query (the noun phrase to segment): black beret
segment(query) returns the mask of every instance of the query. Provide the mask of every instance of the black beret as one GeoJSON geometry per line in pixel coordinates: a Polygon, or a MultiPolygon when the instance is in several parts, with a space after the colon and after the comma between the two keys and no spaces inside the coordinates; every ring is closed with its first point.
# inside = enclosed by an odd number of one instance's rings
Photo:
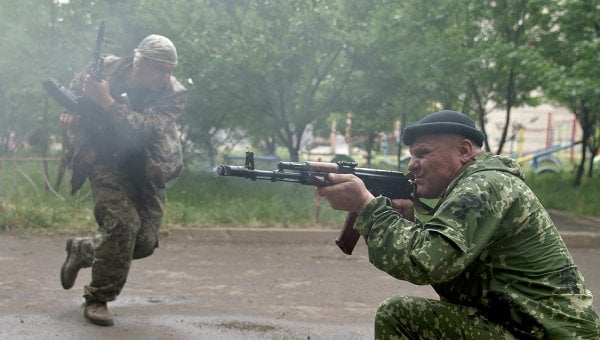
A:
{"type": "Polygon", "coordinates": [[[437,134],[453,134],[463,136],[473,141],[480,147],[483,145],[484,136],[482,132],[476,128],[475,122],[470,118],[464,114],[456,111],[446,110],[431,113],[420,120],[416,123],[408,126],[404,131],[403,136],[403,142],[407,145],[412,145],[417,138],[424,135],[437,134]]]}

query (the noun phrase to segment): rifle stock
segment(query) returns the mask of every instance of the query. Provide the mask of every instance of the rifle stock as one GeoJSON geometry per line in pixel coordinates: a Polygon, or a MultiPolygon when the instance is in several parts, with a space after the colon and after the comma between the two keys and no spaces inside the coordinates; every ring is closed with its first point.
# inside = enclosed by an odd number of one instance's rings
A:
{"type": "MultiPolygon", "coordinates": [[[[222,165],[217,167],[216,172],[222,176],[230,176],[247,178],[254,181],[259,180],[277,181],[297,183],[305,185],[323,186],[332,185],[327,180],[327,173],[336,173],[353,174],[358,177],[364,182],[367,189],[375,196],[383,196],[393,199],[401,198],[412,199],[413,193],[413,183],[401,172],[356,167],[356,163],[348,162],[327,163],[323,162],[279,162],[277,170],[268,171],[264,170],[255,170],[254,165],[254,155],[250,151],[246,153],[245,166],[222,165]]],[[[351,255],[361,235],[352,228],[359,214],[350,212],[347,217],[335,241],[336,245],[347,255],[351,255]]]]}

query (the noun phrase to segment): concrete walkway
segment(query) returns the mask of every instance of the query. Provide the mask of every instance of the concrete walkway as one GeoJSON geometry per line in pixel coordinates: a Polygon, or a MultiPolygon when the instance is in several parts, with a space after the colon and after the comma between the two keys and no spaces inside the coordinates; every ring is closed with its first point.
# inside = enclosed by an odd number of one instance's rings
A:
{"type": "Polygon", "coordinates": [[[549,211],[551,217],[568,247],[573,248],[600,248],[600,218],[590,217],[579,217],[570,213],[554,210],[549,211]]]}
{"type": "MultiPolygon", "coordinates": [[[[352,256],[344,255],[333,242],[338,230],[172,228],[161,238],[161,245],[151,257],[134,262],[125,289],[116,301],[109,303],[109,308],[115,317],[115,326],[102,328],[88,323],[83,316],[82,289],[90,281],[90,269],[82,270],[72,290],[63,290],[59,281],[59,269],[65,257],[65,235],[0,235],[0,339],[244,339],[348,339],[371,339],[373,332],[373,316],[379,303],[391,295],[408,295],[438,298],[431,287],[415,285],[395,279],[373,267],[368,261],[364,242],[359,242],[352,256]]],[[[595,229],[598,219],[576,219],[571,215],[552,212],[553,216],[577,264],[585,277],[588,288],[595,296],[594,307],[600,312],[600,249],[595,229]]]]}
{"type": "MultiPolygon", "coordinates": [[[[183,227],[171,227],[168,232],[168,237],[173,240],[185,241],[194,240],[200,240],[204,242],[257,243],[283,243],[332,244],[340,230],[334,229],[287,229],[265,228],[250,229],[246,228],[205,228],[183,227]]],[[[570,213],[552,210],[549,212],[563,239],[569,248],[600,248],[600,218],[586,217],[578,217],[570,213]]]]}

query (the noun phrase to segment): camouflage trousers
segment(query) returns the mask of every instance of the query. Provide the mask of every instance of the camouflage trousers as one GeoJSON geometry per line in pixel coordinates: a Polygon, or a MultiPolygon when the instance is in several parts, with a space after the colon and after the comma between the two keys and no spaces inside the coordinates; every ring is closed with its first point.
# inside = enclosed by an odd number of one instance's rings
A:
{"type": "Polygon", "coordinates": [[[394,296],[384,301],[378,308],[375,321],[375,339],[459,339],[515,339],[515,337],[502,326],[490,322],[473,308],[425,298],[415,297],[394,296]]]}
{"type": "Polygon", "coordinates": [[[84,289],[84,298],[88,301],[95,300],[105,302],[115,300],[125,285],[132,260],[150,256],[158,246],[159,229],[166,200],[165,189],[155,190],[142,176],[132,177],[110,165],[93,165],[89,176],[94,202],[94,214],[98,227],[98,234],[91,238],[77,238],[80,258],[85,268],[91,266],[92,281],[84,289]]]}

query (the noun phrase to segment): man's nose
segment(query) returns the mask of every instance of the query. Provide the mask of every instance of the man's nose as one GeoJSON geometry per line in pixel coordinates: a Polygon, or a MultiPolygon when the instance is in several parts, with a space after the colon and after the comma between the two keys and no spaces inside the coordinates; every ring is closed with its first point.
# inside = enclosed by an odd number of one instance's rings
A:
{"type": "Polygon", "coordinates": [[[412,172],[418,167],[417,162],[414,158],[411,158],[408,163],[407,168],[408,171],[412,172]]]}

